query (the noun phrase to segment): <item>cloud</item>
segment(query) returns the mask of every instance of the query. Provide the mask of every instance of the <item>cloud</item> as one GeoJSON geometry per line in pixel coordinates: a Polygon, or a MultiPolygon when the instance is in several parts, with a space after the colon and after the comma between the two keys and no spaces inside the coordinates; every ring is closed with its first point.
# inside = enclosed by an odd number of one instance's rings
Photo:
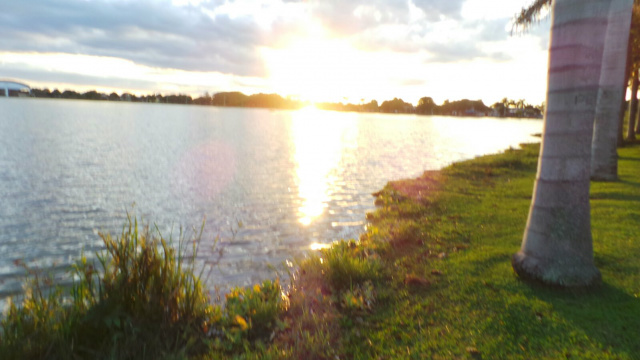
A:
{"type": "MultiPolygon", "coordinates": [[[[78,87],[85,88],[84,87],[118,89],[144,90],[150,93],[159,88],[157,82],[134,79],[108,78],[93,76],[56,72],[48,72],[38,68],[22,67],[12,67],[0,66],[0,70],[6,73],[10,73],[13,77],[25,80],[32,84],[74,84],[73,89],[78,90],[78,87]]],[[[62,87],[60,91],[66,90],[68,88],[62,87]]],[[[36,85],[35,87],[40,87],[40,85],[36,85]]]]}
{"type": "Polygon", "coordinates": [[[210,12],[219,5],[220,1],[203,2],[199,5],[174,6],[170,1],[120,1],[34,0],[27,2],[1,2],[0,7],[0,30],[4,37],[0,50],[12,51],[61,52],[105,56],[116,56],[150,66],[165,67],[197,71],[213,71],[254,76],[264,75],[264,69],[257,52],[257,47],[265,41],[257,23],[248,17],[234,19],[224,14],[212,16],[210,12]]]}
{"type": "Polygon", "coordinates": [[[385,24],[389,24],[406,23],[409,18],[409,3],[405,0],[385,0],[362,1],[321,0],[319,1],[314,1],[311,5],[313,17],[319,20],[325,28],[330,29],[333,36],[351,36],[370,28],[376,27],[385,24]]]}
{"type": "Polygon", "coordinates": [[[463,4],[466,0],[412,0],[415,5],[425,13],[429,21],[439,20],[443,18],[447,18],[460,19],[463,4]]]}
{"type": "Polygon", "coordinates": [[[198,72],[179,70],[154,68],[137,64],[131,61],[118,58],[63,54],[0,53],[0,76],[19,79],[25,81],[35,87],[46,87],[71,88],[84,91],[98,88],[107,91],[130,91],[136,93],[160,92],[165,93],[184,93],[198,96],[206,91],[211,92],[242,90],[252,93],[267,91],[265,79],[257,77],[243,77],[213,72],[198,72]]]}
{"type": "Polygon", "coordinates": [[[371,29],[381,26],[397,24],[408,24],[418,20],[432,22],[441,21],[445,19],[460,19],[462,5],[465,0],[359,0],[352,1],[332,0],[317,0],[310,3],[312,14],[317,19],[336,36],[352,36],[371,29]]]}
{"type": "Polygon", "coordinates": [[[222,0],[182,1],[180,6],[169,0],[92,0],[32,0],[28,1],[6,1],[0,3],[0,30],[3,34],[0,50],[9,51],[56,52],[118,57],[149,66],[197,71],[213,71],[244,76],[266,76],[266,70],[258,48],[286,46],[288,38],[300,36],[311,18],[323,25],[331,37],[349,38],[356,47],[366,51],[390,51],[407,53],[429,51],[442,62],[486,56],[474,43],[504,40],[508,35],[506,28],[509,18],[463,21],[461,16],[465,0],[314,0],[308,1],[222,0]],[[464,34],[464,39],[449,38],[454,33],[464,34]]]}
{"type": "MultiPolygon", "coordinates": [[[[0,53],[38,54],[44,58],[48,54],[73,54],[118,59],[145,67],[145,75],[132,80],[131,88],[148,89],[167,84],[181,90],[188,86],[230,88],[251,92],[237,82],[249,81],[254,89],[271,82],[274,64],[264,54],[281,51],[284,57],[311,44],[312,51],[304,51],[299,54],[302,58],[314,50],[317,54],[313,60],[355,53],[362,62],[372,63],[379,71],[389,75],[384,79],[397,85],[415,87],[420,79],[429,78],[434,65],[470,67],[475,61],[501,64],[521,55],[509,45],[513,39],[509,34],[508,24],[512,16],[507,4],[520,8],[517,0],[497,0],[489,5],[479,0],[147,0],[31,0],[26,1],[0,1],[0,53]],[[336,43],[343,46],[338,54],[323,50],[322,45],[336,43]],[[411,73],[424,74],[407,83],[402,79],[413,79],[397,68],[411,68],[411,73]],[[169,80],[166,73],[174,71],[174,77],[169,80]],[[189,78],[188,84],[178,78],[189,78]]],[[[105,64],[85,62],[91,69],[73,78],[70,74],[76,72],[65,69],[59,77],[45,72],[58,67],[40,63],[41,74],[34,69],[10,69],[0,63],[1,71],[36,80],[40,74],[52,82],[107,85],[112,80],[115,87],[125,88],[127,78],[135,76],[123,67],[115,67],[119,72],[107,71],[105,64]]],[[[530,48],[546,50],[548,43],[548,27],[544,23],[529,30],[527,43],[530,48]]],[[[344,67],[344,61],[337,61],[336,68],[344,67]]],[[[291,74],[291,68],[284,68],[284,75],[291,74]]],[[[327,61],[321,60],[317,68],[322,68],[327,61]]]]}
{"type": "Polygon", "coordinates": [[[354,42],[361,49],[367,51],[387,51],[411,54],[428,54],[430,63],[436,62],[443,63],[467,62],[479,59],[487,59],[495,61],[505,61],[512,58],[507,51],[495,51],[493,44],[504,43],[509,37],[509,33],[506,29],[508,18],[486,21],[470,21],[464,22],[452,20],[433,22],[424,21],[411,24],[387,24],[366,30],[354,37],[354,42]]]}
{"type": "Polygon", "coordinates": [[[490,42],[499,41],[505,41],[510,35],[510,31],[506,28],[508,27],[509,19],[503,18],[502,19],[486,20],[477,20],[472,22],[468,22],[465,27],[469,28],[476,29],[477,33],[476,38],[477,41],[486,41],[490,42]]]}
{"type": "Polygon", "coordinates": [[[444,63],[465,61],[470,61],[477,58],[487,56],[477,45],[472,42],[461,42],[459,43],[433,43],[428,46],[428,50],[431,55],[428,60],[429,63],[444,63]]]}
{"type": "Polygon", "coordinates": [[[343,2],[335,0],[329,0],[314,4],[314,15],[321,20],[325,27],[331,28],[333,36],[350,38],[352,44],[361,50],[371,52],[383,51],[410,54],[429,54],[429,63],[436,62],[443,63],[466,62],[478,59],[486,59],[499,62],[507,61],[513,57],[506,51],[496,51],[486,44],[505,42],[510,36],[508,25],[512,16],[485,17],[481,14],[471,19],[462,17],[465,0],[448,0],[444,1],[424,0],[399,1],[395,0],[385,1],[380,0],[343,2]]]}

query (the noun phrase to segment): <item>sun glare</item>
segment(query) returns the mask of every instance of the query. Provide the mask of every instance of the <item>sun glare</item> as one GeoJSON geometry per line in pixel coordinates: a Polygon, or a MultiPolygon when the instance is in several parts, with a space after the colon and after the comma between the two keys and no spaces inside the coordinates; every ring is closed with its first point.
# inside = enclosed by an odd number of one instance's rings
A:
{"type": "Polygon", "coordinates": [[[335,143],[335,137],[328,133],[328,127],[323,126],[320,120],[321,112],[310,106],[295,113],[292,122],[292,132],[295,145],[295,158],[298,165],[297,172],[299,196],[303,200],[299,210],[299,222],[306,226],[310,224],[312,220],[322,214],[326,205],[328,185],[328,174],[337,161],[337,149],[340,145],[335,143]]]}
{"type": "Polygon", "coordinates": [[[339,168],[340,162],[345,141],[352,142],[355,123],[343,118],[328,118],[329,112],[322,111],[310,106],[294,113],[292,120],[292,139],[295,145],[295,158],[297,165],[296,172],[299,196],[301,204],[298,210],[298,219],[300,223],[306,226],[323,214],[330,196],[330,189],[335,179],[332,172],[339,168]]]}
{"type": "Polygon", "coordinates": [[[380,65],[380,62],[373,61],[366,53],[356,49],[345,39],[331,39],[325,36],[321,26],[311,26],[308,34],[289,43],[286,47],[276,48],[262,48],[262,54],[269,72],[269,80],[275,92],[294,96],[306,101],[360,101],[360,98],[369,98],[373,93],[372,84],[379,70],[374,65],[380,65]]]}

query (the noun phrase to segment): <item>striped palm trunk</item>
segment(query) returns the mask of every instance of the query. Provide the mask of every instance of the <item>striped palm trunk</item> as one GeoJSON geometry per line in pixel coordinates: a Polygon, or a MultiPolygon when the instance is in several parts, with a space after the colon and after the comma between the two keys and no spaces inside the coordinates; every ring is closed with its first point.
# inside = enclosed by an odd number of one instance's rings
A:
{"type": "Polygon", "coordinates": [[[601,277],[593,262],[589,196],[591,149],[605,35],[608,20],[610,0],[555,0],[553,6],[547,94],[543,136],[532,202],[521,248],[512,258],[513,268],[519,276],[561,286],[584,286],[599,282],[601,277]]]}
{"type": "Polygon", "coordinates": [[[620,129],[621,104],[626,94],[625,73],[626,68],[629,34],[633,4],[633,0],[611,0],[603,54],[602,67],[600,75],[600,86],[596,110],[592,148],[591,176],[592,180],[613,181],[618,179],[618,159],[617,148],[620,129]]]}

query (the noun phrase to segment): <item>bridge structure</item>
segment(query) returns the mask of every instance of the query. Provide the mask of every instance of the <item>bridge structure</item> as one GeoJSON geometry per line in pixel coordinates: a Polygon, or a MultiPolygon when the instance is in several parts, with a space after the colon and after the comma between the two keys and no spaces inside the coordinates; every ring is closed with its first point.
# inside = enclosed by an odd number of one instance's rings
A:
{"type": "Polygon", "coordinates": [[[0,97],[27,97],[31,95],[31,89],[28,85],[21,83],[13,81],[5,80],[0,80],[0,97]]]}

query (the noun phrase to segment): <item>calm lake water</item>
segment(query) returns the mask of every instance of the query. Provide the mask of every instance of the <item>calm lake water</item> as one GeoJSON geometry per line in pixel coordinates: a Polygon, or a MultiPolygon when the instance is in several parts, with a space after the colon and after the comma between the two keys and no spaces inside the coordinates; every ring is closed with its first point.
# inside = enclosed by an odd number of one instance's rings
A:
{"type": "Polygon", "coordinates": [[[88,255],[102,248],[98,231],[120,234],[128,210],[157,227],[165,234],[177,238],[181,228],[199,228],[206,216],[206,224],[198,255],[200,267],[215,260],[214,239],[220,234],[224,257],[208,278],[209,286],[217,284],[246,285],[274,276],[274,268],[316,246],[344,238],[356,238],[366,225],[365,213],[374,209],[372,193],[380,189],[390,180],[418,176],[426,169],[437,169],[456,161],[502,150],[536,140],[531,134],[542,132],[542,120],[529,120],[345,113],[312,110],[280,111],[171,105],[58,100],[1,98],[0,108],[0,296],[19,291],[24,271],[13,263],[21,259],[32,266],[63,269],[78,258],[83,250],[88,255]]]}

